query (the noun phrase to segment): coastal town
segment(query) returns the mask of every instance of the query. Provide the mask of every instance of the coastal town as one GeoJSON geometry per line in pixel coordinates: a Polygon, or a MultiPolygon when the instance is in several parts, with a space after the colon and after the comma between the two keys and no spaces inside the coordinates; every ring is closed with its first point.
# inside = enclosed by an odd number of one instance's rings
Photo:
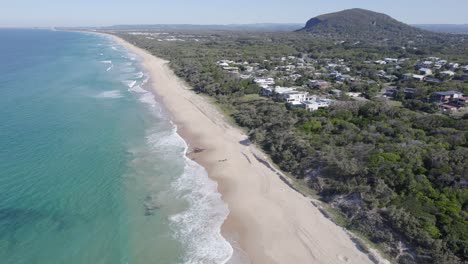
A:
{"type": "Polygon", "coordinates": [[[375,61],[364,61],[363,65],[367,68],[366,76],[362,70],[353,69],[352,63],[348,63],[343,59],[313,59],[305,53],[300,56],[285,56],[259,62],[239,61],[224,59],[215,62],[224,72],[232,77],[250,81],[261,88],[260,94],[265,97],[274,98],[284,101],[292,108],[301,108],[312,111],[328,107],[337,100],[367,100],[373,97],[378,97],[388,100],[397,100],[397,98],[413,99],[423,91],[423,86],[428,85],[437,90],[420,99],[426,102],[435,104],[440,111],[448,111],[467,112],[468,96],[459,91],[449,90],[444,90],[444,84],[457,82],[462,83],[468,79],[468,66],[435,57],[429,57],[414,61],[407,58],[385,58],[375,61]],[[364,92],[363,86],[373,86],[377,91],[373,94],[364,92]],[[373,72],[369,75],[369,70],[373,72]]]}
{"type": "MultiPolygon", "coordinates": [[[[246,133],[241,145],[257,146],[265,152],[272,166],[284,172],[283,180],[293,185],[295,190],[316,193],[333,211],[324,215],[364,235],[399,263],[456,263],[453,256],[463,256],[460,225],[465,217],[461,211],[451,211],[446,208],[462,208],[464,201],[459,191],[467,186],[463,165],[466,159],[467,98],[468,90],[467,73],[468,60],[464,36],[441,36],[431,34],[382,18],[381,22],[400,31],[404,27],[404,34],[395,34],[387,29],[362,31],[362,26],[349,27],[341,22],[343,17],[350,17],[359,24],[363,15],[369,22],[382,15],[360,10],[351,10],[343,13],[327,15],[344,35],[320,29],[311,33],[297,32],[274,32],[186,29],[176,30],[164,26],[154,29],[118,33],[122,38],[169,62],[168,66],[196,93],[207,97],[227,118],[246,133]],[[430,246],[440,242],[448,246],[441,248],[430,246]],[[427,256],[433,258],[434,262],[427,262],[427,256]],[[454,222],[444,222],[449,217],[454,222]]],[[[224,159],[221,152],[215,161],[230,164],[233,158],[224,159]]],[[[242,157],[250,165],[263,156],[242,157]]],[[[165,97],[171,92],[166,88],[165,97]]]]}

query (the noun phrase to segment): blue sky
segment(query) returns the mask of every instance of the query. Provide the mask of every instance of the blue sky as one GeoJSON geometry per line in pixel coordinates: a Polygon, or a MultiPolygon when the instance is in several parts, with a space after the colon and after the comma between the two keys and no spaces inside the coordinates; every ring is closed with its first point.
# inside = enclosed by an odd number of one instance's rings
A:
{"type": "Polygon", "coordinates": [[[468,0],[394,0],[390,1],[384,0],[254,0],[151,0],[67,0],[4,0],[0,8],[0,27],[55,26],[97,26],[121,24],[217,24],[273,22],[280,23],[305,23],[308,19],[317,15],[355,7],[364,8],[388,14],[399,20],[408,23],[460,23],[468,24],[468,0]]]}

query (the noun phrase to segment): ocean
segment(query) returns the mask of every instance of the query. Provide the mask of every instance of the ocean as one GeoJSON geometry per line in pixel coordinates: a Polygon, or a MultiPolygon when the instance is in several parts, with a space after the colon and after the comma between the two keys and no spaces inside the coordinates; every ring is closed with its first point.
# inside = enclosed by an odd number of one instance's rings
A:
{"type": "Polygon", "coordinates": [[[232,253],[232,248],[220,233],[220,227],[229,212],[218,191],[216,183],[209,179],[205,169],[186,157],[187,145],[178,135],[176,129],[163,108],[145,88],[148,76],[139,65],[139,58],[114,42],[110,38],[88,33],[17,29],[0,29],[0,262],[10,264],[56,263],[83,264],[204,263],[225,263],[232,253]]]}

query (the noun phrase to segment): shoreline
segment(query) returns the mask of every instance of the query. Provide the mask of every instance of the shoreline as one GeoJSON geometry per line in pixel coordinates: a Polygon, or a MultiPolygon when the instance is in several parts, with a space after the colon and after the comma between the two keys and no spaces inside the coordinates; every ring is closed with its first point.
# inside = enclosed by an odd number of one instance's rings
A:
{"type": "Polygon", "coordinates": [[[177,128],[177,132],[186,142],[191,150],[201,150],[189,152],[187,156],[205,168],[210,178],[216,182],[224,202],[228,205],[230,214],[222,226],[221,233],[234,249],[234,257],[227,263],[373,263],[369,256],[359,250],[346,231],[325,217],[311,202],[310,198],[305,197],[289,186],[269,167],[265,165],[266,156],[256,146],[241,144],[247,137],[244,132],[230,124],[219,110],[205,98],[196,94],[180,79],[172,71],[165,60],[158,58],[114,35],[104,34],[142,58],[141,64],[149,76],[148,86],[170,115],[177,128]]]}

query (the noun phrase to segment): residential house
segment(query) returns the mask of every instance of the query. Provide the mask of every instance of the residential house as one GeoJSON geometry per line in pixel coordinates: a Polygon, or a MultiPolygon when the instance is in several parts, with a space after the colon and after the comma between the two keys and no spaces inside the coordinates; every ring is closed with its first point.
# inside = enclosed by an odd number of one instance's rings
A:
{"type": "Polygon", "coordinates": [[[427,77],[423,80],[426,82],[432,84],[439,84],[443,82],[440,79],[427,77]]]}
{"type": "Polygon", "coordinates": [[[327,99],[318,99],[314,101],[306,101],[302,102],[304,108],[308,111],[315,111],[321,108],[325,108],[329,107],[333,100],[327,99]]]}
{"type": "Polygon", "coordinates": [[[309,80],[309,86],[315,88],[322,89],[326,89],[330,87],[331,87],[331,83],[328,82],[323,80],[309,80]]]}
{"type": "Polygon", "coordinates": [[[295,101],[291,101],[293,102],[289,102],[288,105],[292,108],[305,108],[303,102],[295,101]]]}
{"type": "Polygon", "coordinates": [[[432,74],[433,73],[431,69],[425,68],[421,68],[420,70],[419,68],[419,72],[422,76],[423,75],[427,76],[432,74]]]}
{"type": "Polygon", "coordinates": [[[340,75],[336,76],[336,81],[343,82],[347,80],[352,80],[352,76],[348,75],[340,75]]]}
{"type": "Polygon", "coordinates": [[[252,66],[245,66],[245,71],[250,72],[252,72],[254,69],[254,67],[252,66]]]}
{"type": "Polygon", "coordinates": [[[405,88],[404,91],[405,97],[406,99],[410,99],[414,98],[418,90],[416,89],[418,88],[405,88]]]}
{"type": "Polygon", "coordinates": [[[378,72],[377,70],[377,74],[380,76],[383,76],[387,74],[385,70],[380,70],[378,72]]]}
{"type": "Polygon", "coordinates": [[[422,81],[423,81],[426,76],[424,75],[419,75],[413,74],[412,76],[413,80],[422,81]]]}
{"type": "Polygon", "coordinates": [[[341,75],[341,73],[337,71],[334,71],[330,73],[329,72],[328,77],[332,78],[336,78],[337,76],[341,75]]]}
{"type": "Polygon", "coordinates": [[[444,91],[442,92],[437,92],[432,95],[432,97],[433,101],[438,102],[445,102],[450,101],[454,99],[458,99],[463,97],[463,93],[456,91],[444,91]]]}
{"type": "Polygon", "coordinates": [[[218,63],[216,64],[222,67],[227,67],[231,64],[233,64],[236,62],[229,60],[222,60],[215,62],[218,63]]]}
{"type": "Polygon", "coordinates": [[[384,61],[387,63],[397,63],[398,61],[398,59],[389,58],[385,58],[384,61]]]}
{"type": "Polygon", "coordinates": [[[289,74],[289,79],[293,81],[295,81],[303,77],[301,76],[303,75],[297,74],[291,74],[290,76],[289,74]]]}
{"type": "Polygon", "coordinates": [[[347,92],[346,95],[352,98],[354,98],[361,97],[362,95],[362,93],[358,92],[347,92]]]}
{"type": "Polygon", "coordinates": [[[254,80],[254,84],[255,83],[261,87],[265,88],[271,86],[275,85],[275,80],[272,78],[255,78],[254,80]]]}
{"type": "Polygon", "coordinates": [[[294,92],[297,90],[295,88],[285,87],[275,86],[277,87],[266,87],[262,88],[261,93],[261,95],[265,96],[270,97],[274,95],[281,96],[284,94],[294,92]]]}
{"type": "Polygon", "coordinates": [[[239,70],[239,68],[238,67],[234,67],[226,66],[228,67],[223,67],[223,70],[228,71],[234,72],[238,72],[239,70]]]}
{"type": "Polygon", "coordinates": [[[455,72],[448,70],[449,71],[444,71],[440,72],[440,75],[443,77],[453,77],[455,74],[455,72]]]}
{"type": "Polygon", "coordinates": [[[383,76],[383,78],[389,81],[399,80],[398,79],[398,77],[394,75],[387,75],[383,76]]]}
{"type": "Polygon", "coordinates": [[[458,64],[460,63],[449,63],[448,66],[450,69],[458,69],[460,65],[458,64]]]}
{"type": "Polygon", "coordinates": [[[453,106],[454,105],[458,107],[464,107],[468,106],[468,97],[464,97],[466,96],[455,99],[451,102],[453,106]]]}
{"type": "Polygon", "coordinates": [[[412,80],[413,78],[413,74],[411,73],[407,73],[403,75],[403,79],[406,80],[412,80]]]}
{"type": "Polygon", "coordinates": [[[295,102],[311,101],[311,100],[315,99],[315,96],[310,95],[308,92],[303,92],[293,91],[285,93],[284,93],[278,96],[288,103],[295,102]]]}
{"type": "Polygon", "coordinates": [[[424,61],[422,62],[418,65],[422,68],[427,68],[431,67],[434,63],[431,61],[424,61]]]}
{"type": "Polygon", "coordinates": [[[395,97],[397,95],[398,91],[399,90],[395,87],[391,86],[387,88],[384,94],[384,97],[395,97]]]}
{"type": "Polygon", "coordinates": [[[409,60],[409,58],[400,58],[399,60],[398,58],[398,63],[400,63],[400,64],[405,62],[409,60]]]}
{"type": "Polygon", "coordinates": [[[457,107],[452,105],[446,104],[441,104],[440,106],[439,104],[439,109],[443,111],[447,111],[456,110],[457,108],[457,107]]]}

